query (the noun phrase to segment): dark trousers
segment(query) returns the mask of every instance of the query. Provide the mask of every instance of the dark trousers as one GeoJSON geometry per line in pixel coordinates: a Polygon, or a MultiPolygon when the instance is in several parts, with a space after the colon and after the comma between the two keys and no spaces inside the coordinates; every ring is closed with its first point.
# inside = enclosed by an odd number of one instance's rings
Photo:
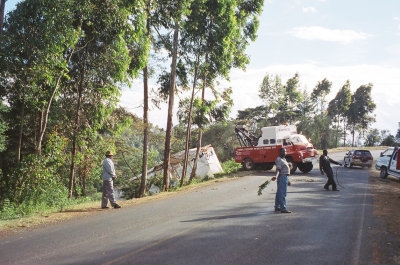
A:
{"type": "Polygon", "coordinates": [[[337,189],[336,184],[333,177],[333,174],[329,173],[327,175],[328,180],[324,186],[324,188],[328,189],[331,184],[332,186],[332,190],[336,190],[337,189]]]}

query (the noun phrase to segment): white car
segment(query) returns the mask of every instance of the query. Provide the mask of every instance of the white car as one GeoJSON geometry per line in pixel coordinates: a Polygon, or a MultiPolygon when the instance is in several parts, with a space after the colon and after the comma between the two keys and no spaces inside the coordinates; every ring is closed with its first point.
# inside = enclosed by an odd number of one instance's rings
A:
{"type": "Polygon", "coordinates": [[[380,157],[377,159],[376,166],[375,166],[377,170],[380,170],[380,176],[381,178],[385,178],[389,175],[391,175],[400,178],[400,159],[398,158],[400,155],[400,149],[396,147],[390,147],[381,153],[380,157]]]}

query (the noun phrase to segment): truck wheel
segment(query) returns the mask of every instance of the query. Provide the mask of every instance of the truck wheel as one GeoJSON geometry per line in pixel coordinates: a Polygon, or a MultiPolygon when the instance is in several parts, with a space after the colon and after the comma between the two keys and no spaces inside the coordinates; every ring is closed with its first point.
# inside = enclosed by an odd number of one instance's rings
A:
{"type": "Polygon", "coordinates": [[[297,163],[295,163],[293,159],[291,158],[293,157],[287,157],[286,159],[289,165],[290,170],[290,174],[293,174],[297,169],[297,163]]]}
{"type": "Polygon", "coordinates": [[[381,167],[380,176],[380,177],[384,179],[387,178],[388,174],[386,167],[381,167]]]}
{"type": "Polygon", "coordinates": [[[254,163],[250,158],[246,158],[245,160],[244,158],[243,164],[243,168],[246,170],[252,170],[254,167],[254,163]]]}
{"type": "Polygon", "coordinates": [[[274,164],[264,163],[261,165],[261,168],[264,170],[271,170],[273,168],[274,164]]]}
{"type": "Polygon", "coordinates": [[[304,173],[306,173],[310,172],[313,168],[313,164],[310,162],[306,162],[308,163],[299,163],[298,166],[299,170],[304,173]]]}

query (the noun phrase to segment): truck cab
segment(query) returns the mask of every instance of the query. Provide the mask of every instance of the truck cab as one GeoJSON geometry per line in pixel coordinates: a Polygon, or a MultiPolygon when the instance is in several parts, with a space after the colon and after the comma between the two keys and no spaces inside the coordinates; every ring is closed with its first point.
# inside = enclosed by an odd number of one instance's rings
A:
{"type": "Polygon", "coordinates": [[[389,175],[396,176],[394,177],[400,178],[400,158],[399,160],[400,153],[400,149],[397,147],[389,147],[389,148],[382,152],[379,158],[377,159],[376,166],[375,166],[377,170],[380,170],[380,176],[381,178],[385,178],[389,175]]]}

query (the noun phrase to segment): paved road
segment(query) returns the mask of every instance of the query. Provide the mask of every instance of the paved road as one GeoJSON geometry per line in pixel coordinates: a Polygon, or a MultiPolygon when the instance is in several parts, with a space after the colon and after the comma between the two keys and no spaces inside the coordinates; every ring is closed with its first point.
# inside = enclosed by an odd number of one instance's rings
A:
{"type": "MultiPolygon", "coordinates": [[[[276,186],[275,182],[269,185],[264,191],[262,196],[257,196],[258,186],[274,174],[271,172],[261,173],[229,181],[222,182],[187,193],[180,193],[164,200],[157,200],[127,208],[108,210],[103,214],[64,223],[0,239],[0,264],[180,264],[308,264],[371,264],[372,246],[370,228],[377,224],[372,214],[372,201],[368,184],[369,172],[364,169],[351,169],[342,167],[338,169],[338,181],[342,186],[340,192],[329,192],[322,189],[327,177],[320,175],[319,170],[313,169],[307,176],[300,173],[291,176],[292,186],[288,189],[287,204],[292,214],[273,213],[273,208],[276,186]]],[[[343,153],[330,156],[339,160],[343,160],[343,153]]]]}

